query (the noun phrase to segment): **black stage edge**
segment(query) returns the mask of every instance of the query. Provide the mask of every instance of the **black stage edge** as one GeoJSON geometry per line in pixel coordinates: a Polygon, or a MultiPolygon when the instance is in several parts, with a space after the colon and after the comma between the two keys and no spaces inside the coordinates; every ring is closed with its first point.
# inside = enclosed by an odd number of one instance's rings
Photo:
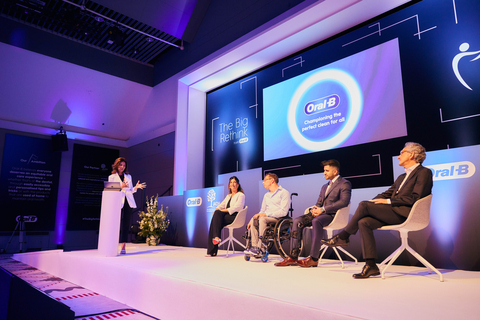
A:
{"type": "Polygon", "coordinates": [[[0,320],[40,319],[59,320],[70,320],[75,318],[74,312],[67,306],[55,300],[41,292],[24,281],[0,267],[0,320]]]}

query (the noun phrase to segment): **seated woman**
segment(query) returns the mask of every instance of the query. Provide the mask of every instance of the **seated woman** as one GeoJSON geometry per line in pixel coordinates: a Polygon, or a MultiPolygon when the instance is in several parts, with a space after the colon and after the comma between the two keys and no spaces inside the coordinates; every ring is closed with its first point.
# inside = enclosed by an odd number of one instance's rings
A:
{"type": "Polygon", "coordinates": [[[236,176],[232,176],[229,180],[229,193],[223,201],[218,206],[214,211],[209,231],[207,252],[207,256],[217,256],[218,245],[221,241],[220,237],[222,228],[227,225],[232,223],[235,219],[238,212],[244,208],[245,200],[245,196],[241,187],[239,180],[236,176]]]}

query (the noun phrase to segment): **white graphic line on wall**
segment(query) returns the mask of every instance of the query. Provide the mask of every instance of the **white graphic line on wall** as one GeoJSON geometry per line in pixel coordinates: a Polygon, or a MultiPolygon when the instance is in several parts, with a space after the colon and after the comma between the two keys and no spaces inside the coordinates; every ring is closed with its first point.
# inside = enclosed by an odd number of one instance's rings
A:
{"type": "Polygon", "coordinates": [[[277,168],[267,169],[269,170],[264,170],[263,174],[264,174],[265,177],[265,172],[271,172],[280,170],[293,168],[300,167],[302,166],[300,165],[295,165],[293,166],[283,167],[277,168]]]}
{"type": "Polygon", "coordinates": [[[211,151],[214,151],[214,126],[213,124],[214,120],[218,120],[220,118],[218,117],[214,118],[212,120],[212,138],[211,147],[211,151]]]}
{"type": "Polygon", "coordinates": [[[455,23],[458,24],[458,19],[457,15],[456,6],[455,0],[452,0],[453,4],[453,8],[455,20],[455,23]]]}
{"type": "Polygon", "coordinates": [[[345,178],[355,178],[362,177],[373,176],[380,175],[382,174],[381,165],[381,158],[380,154],[375,154],[371,156],[374,157],[376,157],[377,155],[378,159],[379,171],[380,172],[372,174],[360,175],[344,177],[345,178]]]}
{"type": "Polygon", "coordinates": [[[443,120],[442,110],[440,107],[440,115],[441,123],[456,121],[480,116],[480,114],[476,114],[462,117],[449,119],[447,120],[443,120]]]}
{"type": "Polygon", "coordinates": [[[421,39],[421,34],[436,28],[436,26],[430,28],[422,31],[420,29],[418,14],[410,17],[383,28],[380,27],[380,23],[378,22],[368,27],[372,27],[377,26],[378,30],[352,41],[341,46],[344,47],[351,44],[364,39],[373,35],[378,34],[380,37],[382,31],[390,28],[402,23],[406,21],[414,18],[416,19],[417,31],[414,35],[414,36],[418,36],[419,40],[421,39]]]}
{"type": "Polygon", "coordinates": [[[305,62],[305,61],[302,57],[302,56],[298,57],[293,59],[295,60],[300,59],[300,61],[293,64],[282,69],[282,79],[284,76],[284,72],[285,70],[290,68],[292,67],[300,64],[300,67],[303,67],[303,62],[305,62]]]}
{"type": "Polygon", "coordinates": [[[257,78],[256,76],[245,80],[240,83],[240,89],[244,89],[242,87],[243,83],[244,83],[253,79],[255,80],[255,104],[248,107],[250,108],[255,107],[256,117],[257,119],[257,108],[258,104],[257,93],[257,78]]]}

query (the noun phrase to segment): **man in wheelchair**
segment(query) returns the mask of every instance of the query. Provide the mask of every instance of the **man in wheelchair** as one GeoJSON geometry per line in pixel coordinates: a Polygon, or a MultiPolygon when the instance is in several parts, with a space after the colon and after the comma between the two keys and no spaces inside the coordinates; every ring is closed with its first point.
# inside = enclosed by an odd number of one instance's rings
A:
{"type": "Polygon", "coordinates": [[[323,228],[330,224],[338,210],[349,205],[351,197],[351,191],[352,187],[350,182],[339,175],[340,169],[340,163],[336,160],[328,160],[322,162],[325,178],[330,181],[326,184],[322,186],[316,205],[310,209],[309,213],[296,218],[293,222],[291,238],[291,250],[290,257],[286,257],[283,261],[275,263],[275,266],[289,266],[298,265],[302,267],[317,267],[322,245],[321,241],[323,237],[323,228]],[[310,251],[310,256],[302,260],[297,260],[300,253],[300,246],[304,227],[313,226],[312,241],[310,251]]]}
{"type": "Polygon", "coordinates": [[[278,184],[279,180],[276,174],[272,173],[267,173],[263,181],[264,188],[270,190],[264,196],[260,212],[254,215],[247,226],[250,240],[247,244],[250,244],[244,252],[249,255],[260,256],[264,254],[266,250],[266,247],[259,235],[264,235],[268,223],[276,222],[278,219],[287,215],[290,203],[289,192],[278,184]]]}

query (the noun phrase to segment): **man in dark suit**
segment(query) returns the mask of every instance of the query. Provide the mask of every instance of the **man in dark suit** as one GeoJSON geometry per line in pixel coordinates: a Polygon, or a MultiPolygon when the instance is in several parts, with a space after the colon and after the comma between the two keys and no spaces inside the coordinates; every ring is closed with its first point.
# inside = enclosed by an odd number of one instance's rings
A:
{"type": "Polygon", "coordinates": [[[324,168],[324,174],[329,183],[322,186],[320,194],[316,204],[309,213],[294,219],[292,231],[292,242],[291,257],[286,258],[281,262],[275,263],[275,266],[287,266],[298,265],[302,267],[317,267],[321,249],[321,240],[323,237],[323,228],[329,225],[332,221],[337,211],[342,208],[348,206],[351,196],[351,182],[339,176],[340,164],[337,160],[322,161],[324,168]],[[304,227],[313,226],[313,232],[310,256],[302,260],[298,260],[299,249],[304,227]]]}
{"type": "Polygon", "coordinates": [[[399,176],[390,188],[369,201],[362,201],[359,205],[354,215],[344,230],[337,235],[330,239],[321,242],[331,247],[342,246],[348,246],[350,235],[355,234],[360,229],[362,245],[362,252],[366,263],[361,273],[352,275],[354,278],[359,279],[379,275],[380,271],[375,262],[377,258],[376,246],[373,231],[385,225],[391,225],[400,224],[404,222],[408,216],[413,205],[416,201],[430,194],[433,185],[432,174],[431,170],[421,165],[426,157],[425,149],[420,144],[408,141],[398,157],[399,161],[399,165],[405,168],[406,173],[399,176]]]}

